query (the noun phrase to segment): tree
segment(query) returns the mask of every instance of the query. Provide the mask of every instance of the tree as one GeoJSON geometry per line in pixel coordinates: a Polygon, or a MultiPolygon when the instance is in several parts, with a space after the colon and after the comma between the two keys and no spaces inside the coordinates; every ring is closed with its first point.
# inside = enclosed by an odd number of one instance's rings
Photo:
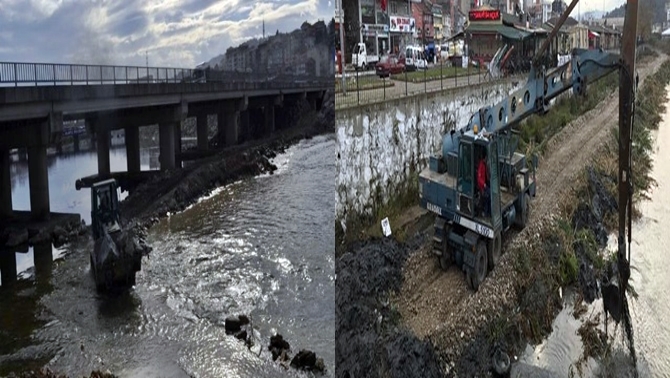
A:
{"type": "Polygon", "coordinates": [[[361,26],[359,22],[359,15],[358,2],[355,0],[342,0],[342,5],[344,13],[344,22],[343,22],[345,38],[344,61],[346,63],[351,63],[351,53],[359,41],[361,26]]]}
{"type": "Polygon", "coordinates": [[[654,23],[655,4],[651,1],[641,1],[638,6],[638,21],[637,34],[646,40],[651,35],[653,23],[654,23]]]}

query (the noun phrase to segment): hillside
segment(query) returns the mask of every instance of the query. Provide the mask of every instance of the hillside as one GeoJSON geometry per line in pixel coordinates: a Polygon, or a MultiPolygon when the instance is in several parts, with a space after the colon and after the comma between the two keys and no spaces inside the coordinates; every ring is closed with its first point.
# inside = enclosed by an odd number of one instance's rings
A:
{"type": "Polygon", "coordinates": [[[293,75],[330,76],[334,69],[333,57],[334,21],[327,24],[322,20],[312,24],[305,22],[299,28],[287,33],[279,33],[279,31],[264,38],[256,38],[248,40],[238,46],[228,48],[225,53],[210,59],[207,63],[210,69],[229,72],[252,73],[266,75],[288,74],[293,75]]]}

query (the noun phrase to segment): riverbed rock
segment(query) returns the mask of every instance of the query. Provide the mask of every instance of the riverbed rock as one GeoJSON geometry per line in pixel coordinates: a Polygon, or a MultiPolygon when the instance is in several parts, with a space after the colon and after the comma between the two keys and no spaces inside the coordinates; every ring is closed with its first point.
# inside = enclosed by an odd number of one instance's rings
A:
{"type": "Polygon", "coordinates": [[[28,229],[22,228],[24,229],[10,229],[8,233],[6,245],[9,247],[14,247],[18,246],[27,242],[29,237],[28,229]]]}
{"type": "Polygon", "coordinates": [[[289,359],[288,353],[290,350],[290,344],[285,340],[281,334],[274,335],[276,336],[271,336],[270,340],[270,344],[268,348],[272,354],[273,360],[277,360],[280,356],[282,361],[289,359]]]}
{"type": "Polygon", "coordinates": [[[325,364],[321,358],[317,358],[315,353],[311,351],[302,349],[298,352],[291,361],[290,366],[297,369],[301,370],[323,372],[325,368],[325,364]]]}
{"type": "Polygon", "coordinates": [[[41,231],[29,239],[29,244],[32,245],[38,245],[43,243],[50,242],[52,238],[50,234],[47,232],[41,231]]]}
{"type": "Polygon", "coordinates": [[[237,316],[228,316],[225,320],[225,329],[227,333],[235,333],[240,331],[241,329],[242,323],[239,317],[237,316]]]}
{"type": "Polygon", "coordinates": [[[246,329],[243,329],[233,335],[238,339],[246,342],[248,337],[248,334],[246,329]]]}

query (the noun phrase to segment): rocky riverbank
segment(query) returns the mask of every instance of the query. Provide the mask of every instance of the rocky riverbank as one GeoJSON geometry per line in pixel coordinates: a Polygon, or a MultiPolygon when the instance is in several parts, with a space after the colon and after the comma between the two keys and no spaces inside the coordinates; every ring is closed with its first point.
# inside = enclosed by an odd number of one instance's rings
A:
{"type": "MultiPolygon", "coordinates": [[[[234,147],[222,149],[215,155],[193,162],[184,168],[160,173],[150,180],[141,184],[120,204],[122,219],[125,228],[135,233],[138,245],[142,246],[150,227],[163,217],[183,210],[216,188],[245,178],[273,172],[277,169],[271,161],[276,155],[284,152],[295,143],[315,136],[334,132],[334,97],[331,91],[326,94],[322,108],[319,112],[303,112],[298,120],[292,125],[279,130],[268,138],[249,141],[234,147]]],[[[288,343],[284,355],[291,357],[286,362],[287,368],[309,371],[316,373],[323,371],[325,367],[322,360],[311,351],[300,349],[294,352],[288,343]]],[[[56,232],[45,235],[45,242],[51,241],[58,245],[72,241],[78,237],[89,238],[88,227],[84,228],[80,223],[75,225],[60,225],[56,232]]],[[[33,234],[24,239],[22,230],[20,237],[22,243],[28,243],[33,234]]],[[[230,337],[240,336],[236,333],[231,333],[230,337]]],[[[267,352],[262,358],[270,358],[267,352]]],[[[87,275],[80,279],[90,279],[87,275]]]]}
{"type": "Polygon", "coordinates": [[[415,235],[405,243],[399,243],[392,239],[373,240],[354,245],[336,261],[337,278],[336,283],[336,374],[337,378],[358,377],[440,377],[442,373],[435,353],[431,344],[416,337],[412,332],[402,325],[400,316],[389,300],[389,295],[400,289],[403,277],[402,268],[407,258],[413,250],[428,240],[428,234],[424,232],[415,235]]]}

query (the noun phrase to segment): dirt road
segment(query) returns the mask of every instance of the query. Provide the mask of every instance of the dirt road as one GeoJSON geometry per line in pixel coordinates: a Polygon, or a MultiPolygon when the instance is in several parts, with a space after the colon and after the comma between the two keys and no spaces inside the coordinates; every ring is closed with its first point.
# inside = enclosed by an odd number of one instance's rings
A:
{"type": "MultiPolygon", "coordinates": [[[[404,268],[404,282],[396,301],[405,324],[421,339],[430,338],[438,350],[439,354],[451,361],[456,360],[465,345],[475,335],[479,321],[485,321],[506,305],[513,304],[515,282],[514,255],[510,253],[504,254],[499,264],[490,274],[476,294],[466,287],[463,273],[453,266],[448,272],[442,272],[430,250],[432,246],[428,242],[410,255],[404,268]]],[[[578,176],[594,156],[595,151],[609,138],[611,128],[618,124],[618,89],[597,106],[568,125],[550,141],[546,153],[540,161],[537,177],[537,197],[533,199],[530,223],[523,231],[503,242],[503,251],[511,250],[510,246],[522,245],[533,238],[538,238],[540,229],[549,222],[557,211],[561,198],[569,192],[578,176]]],[[[658,69],[667,56],[661,55],[637,66],[641,82],[658,69]]]]}

